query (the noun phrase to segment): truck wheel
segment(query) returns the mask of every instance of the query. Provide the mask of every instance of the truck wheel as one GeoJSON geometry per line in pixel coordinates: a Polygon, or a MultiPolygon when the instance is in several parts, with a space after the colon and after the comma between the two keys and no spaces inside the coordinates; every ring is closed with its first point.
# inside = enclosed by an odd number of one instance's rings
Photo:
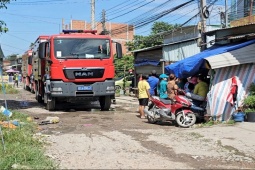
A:
{"type": "Polygon", "coordinates": [[[34,88],[33,90],[33,85],[31,83],[29,88],[30,88],[31,93],[35,93],[34,88]]]}
{"type": "Polygon", "coordinates": [[[39,85],[37,85],[35,93],[36,95],[36,99],[39,103],[43,103],[42,96],[39,95],[38,88],[39,90],[38,86],[39,85]]]}
{"type": "Polygon", "coordinates": [[[23,81],[24,87],[24,89],[28,91],[31,89],[29,88],[31,87],[27,86],[27,81],[30,81],[26,79],[29,79],[27,78],[23,81]]]}
{"type": "Polygon", "coordinates": [[[26,85],[25,90],[29,91],[31,89],[27,86],[26,85]]]}
{"type": "Polygon", "coordinates": [[[104,97],[100,97],[99,99],[101,110],[102,111],[109,111],[111,104],[111,100],[110,96],[102,96],[104,97]]]}
{"type": "Polygon", "coordinates": [[[46,109],[50,111],[56,110],[55,109],[55,98],[52,98],[49,102],[49,99],[46,104],[46,109]]]}

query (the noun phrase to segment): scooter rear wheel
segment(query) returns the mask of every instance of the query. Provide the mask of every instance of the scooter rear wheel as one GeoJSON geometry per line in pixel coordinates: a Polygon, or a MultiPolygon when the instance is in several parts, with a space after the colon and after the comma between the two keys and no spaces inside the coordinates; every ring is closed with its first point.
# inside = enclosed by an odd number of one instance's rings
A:
{"type": "Polygon", "coordinates": [[[195,124],[196,120],[196,117],[194,113],[192,112],[190,112],[184,115],[186,116],[184,117],[182,112],[178,112],[176,117],[176,121],[179,126],[186,128],[191,126],[195,124]]]}
{"type": "MultiPolygon", "coordinates": [[[[157,119],[154,117],[147,114],[147,119],[149,123],[153,124],[157,123],[157,119]]],[[[155,110],[154,111],[155,107],[154,103],[151,103],[150,105],[149,103],[148,112],[152,112],[152,113],[155,117],[155,112],[154,114],[155,110]]]]}

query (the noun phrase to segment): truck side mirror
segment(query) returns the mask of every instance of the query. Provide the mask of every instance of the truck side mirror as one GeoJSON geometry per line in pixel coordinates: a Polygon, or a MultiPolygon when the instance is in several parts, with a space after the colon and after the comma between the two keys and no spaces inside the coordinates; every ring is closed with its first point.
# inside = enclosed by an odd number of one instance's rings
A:
{"type": "Polygon", "coordinates": [[[117,58],[122,58],[122,47],[120,43],[116,42],[116,46],[117,58]]]}
{"type": "Polygon", "coordinates": [[[47,42],[43,42],[39,44],[39,53],[38,51],[39,55],[39,58],[42,59],[46,58],[46,46],[47,42]]]}

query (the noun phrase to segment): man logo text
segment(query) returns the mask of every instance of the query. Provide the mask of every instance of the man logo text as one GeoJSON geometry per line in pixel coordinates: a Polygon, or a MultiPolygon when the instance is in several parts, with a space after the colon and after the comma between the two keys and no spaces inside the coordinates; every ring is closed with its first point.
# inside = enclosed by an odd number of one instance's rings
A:
{"type": "Polygon", "coordinates": [[[92,77],[93,76],[93,72],[76,72],[75,75],[77,77],[92,77]]]}

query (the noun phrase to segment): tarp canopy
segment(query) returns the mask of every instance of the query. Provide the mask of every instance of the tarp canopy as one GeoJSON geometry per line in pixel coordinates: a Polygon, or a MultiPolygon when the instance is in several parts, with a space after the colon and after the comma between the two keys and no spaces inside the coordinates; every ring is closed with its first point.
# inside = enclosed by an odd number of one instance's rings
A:
{"type": "Polygon", "coordinates": [[[206,68],[206,62],[205,58],[209,57],[213,57],[213,56],[225,53],[242,48],[255,43],[255,40],[251,40],[241,43],[234,43],[226,45],[215,45],[212,47],[206,50],[195,55],[179,61],[175,63],[169,65],[165,67],[166,71],[169,73],[174,73],[177,77],[182,78],[186,78],[197,74],[202,70],[206,68]]]}

